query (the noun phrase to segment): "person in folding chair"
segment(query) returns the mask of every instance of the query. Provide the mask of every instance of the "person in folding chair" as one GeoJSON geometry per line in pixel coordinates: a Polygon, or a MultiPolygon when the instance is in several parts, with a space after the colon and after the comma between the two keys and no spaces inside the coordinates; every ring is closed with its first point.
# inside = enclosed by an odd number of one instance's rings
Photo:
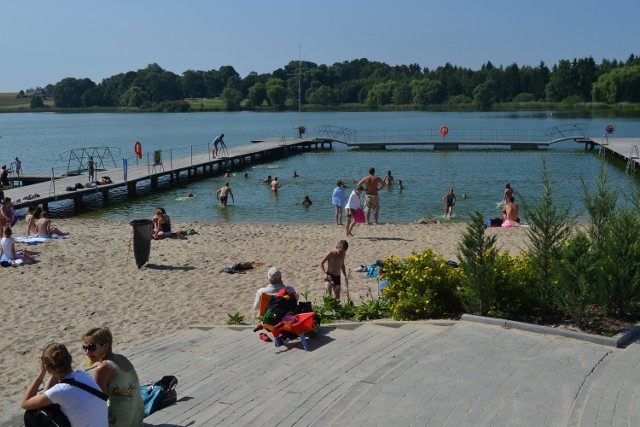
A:
{"type": "Polygon", "coordinates": [[[254,303],[254,310],[261,310],[261,304],[262,294],[265,294],[273,296],[277,294],[282,289],[286,289],[287,292],[296,293],[296,300],[298,300],[299,296],[293,286],[285,285],[282,280],[282,274],[280,270],[276,267],[271,267],[268,271],[267,275],[269,284],[265,287],[258,289],[254,303]]]}
{"type": "MultiPolygon", "coordinates": [[[[260,324],[254,328],[254,332],[261,330],[267,330],[274,336],[276,348],[291,338],[299,338],[305,350],[310,351],[305,334],[316,334],[320,321],[315,312],[309,311],[299,312],[298,302],[299,296],[293,287],[283,284],[280,270],[274,266],[268,270],[269,285],[258,290],[254,304],[254,308],[259,310],[262,319],[260,324]]],[[[260,339],[268,342],[272,341],[267,334],[260,332],[260,339]]]]}

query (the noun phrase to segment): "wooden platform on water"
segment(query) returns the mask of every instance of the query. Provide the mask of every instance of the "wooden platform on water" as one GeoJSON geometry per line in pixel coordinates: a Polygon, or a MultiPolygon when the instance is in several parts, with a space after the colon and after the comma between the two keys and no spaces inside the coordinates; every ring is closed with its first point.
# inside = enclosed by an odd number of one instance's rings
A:
{"type": "Polygon", "coordinates": [[[189,156],[165,159],[161,165],[142,163],[129,165],[127,169],[117,168],[98,171],[96,175],[97,180],[107,175],[113,183],[90,188],[85,188],[74,191],[66,191],[66,187],[73,187],[78,183],[85,185],[88,179],[87,175],[67,176],[52,180],[50,176],[47,181],[5,190],[5,197],[10,197],[16,208],[23,208],[32,205],[41,205],[45,209],[53,202],[73,200],[76,206],[82,205],[85,196],[101,193],[105,204],[109,202],[109,191],[125,187],[130,196],[135,196],[138,186],[149,186],[153,189],[157,188],[159,180],[165,178],[176,184],[186,180],[225,174],[226,170],[234,171],[256,163],[265,162],[310,150],[332,149],[332,140],[323,138],[274,138],[263,140],[258,144],[248,144],[228,149],[228,157],[217,159],[212,158],[212,153],[208,152],[195,153],[189,156]]]}
{"type": "Polygon", "coordinates": [[[390,146],[427,147],[437,150],[456,150],[463,146],[487,147],[492,146],[497,146],[503,148],[508,148],[514,150],[532,150],[549,147],[555,141],[479,141],[457,140],[427,141],[355,141],[351,142],[337,141],[349,147],[354,147],[362,149],[385,149],[390,146]]]}
{"type": "Polygon", "coordinates": [[[640,154],[639,150],[640,144],[640,138],[610,138],[597,138],[593,141],[600,147],[600,152],[606,154],[611,154],[621,158],[627,163],[627,172],[634,172],[640,169],[640,154]]]}

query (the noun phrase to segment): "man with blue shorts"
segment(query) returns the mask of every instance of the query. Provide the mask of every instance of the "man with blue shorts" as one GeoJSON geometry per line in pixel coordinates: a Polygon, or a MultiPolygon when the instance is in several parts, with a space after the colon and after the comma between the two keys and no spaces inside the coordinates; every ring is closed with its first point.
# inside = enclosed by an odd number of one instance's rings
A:
{"type": "Polygon", "coordinates": [[[213,140],[213,158],[218,158],[218,148],[219,144],[222,147],[226,148],[226,147],[223,140],[224,134],[221,134],[213,140]]]}

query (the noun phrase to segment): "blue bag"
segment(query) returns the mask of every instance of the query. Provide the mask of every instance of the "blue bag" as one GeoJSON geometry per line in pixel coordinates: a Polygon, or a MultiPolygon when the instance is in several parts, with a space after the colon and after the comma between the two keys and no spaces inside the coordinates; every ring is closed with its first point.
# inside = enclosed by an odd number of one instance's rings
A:
{"type": "Polygon", "coordinates": [[[165,393],[164,387],[153,385],[149,386],[141,385],[140,389],[144,406],[144,417],[148,416],[159,409],[163,398],[165,393]]]}
{"type": "Polygon", "coordinates": [[[166,376],[152,385],[141,385],[140,390],[144,406],[144,417],[146,417],[160,409],[161,409],[177,401],[177,394],[175,388],[178,381],[175,376],[166,376]]]}

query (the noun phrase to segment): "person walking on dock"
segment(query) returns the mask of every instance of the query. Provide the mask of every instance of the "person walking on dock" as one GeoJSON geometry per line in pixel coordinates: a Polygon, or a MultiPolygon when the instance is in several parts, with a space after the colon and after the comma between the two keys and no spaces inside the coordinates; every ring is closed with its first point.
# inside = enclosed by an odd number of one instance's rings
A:
{"type": "Polygon", "coordinates": [[[87,160],[87,165],[89,177],[89,182],[94,182],[95,180],[95,163],[92,156],[89,156],[87,160]]]}
{"type": "Polygon", "coordinates": [[[15,157],[15,173],[17,177],[21,177],[22,176],[21,167],[21,162],[19,158],[17,157],[15,157]]]}
{"type": "Polygon", "coordinates": [[[218,148],[219,144],[221,148],[225,148],[226,150],[226,146],[223,139],[225,134],[221,134],[213,140],[213,158],[218,158],[218,154],[219,150],[218,148]]]}

